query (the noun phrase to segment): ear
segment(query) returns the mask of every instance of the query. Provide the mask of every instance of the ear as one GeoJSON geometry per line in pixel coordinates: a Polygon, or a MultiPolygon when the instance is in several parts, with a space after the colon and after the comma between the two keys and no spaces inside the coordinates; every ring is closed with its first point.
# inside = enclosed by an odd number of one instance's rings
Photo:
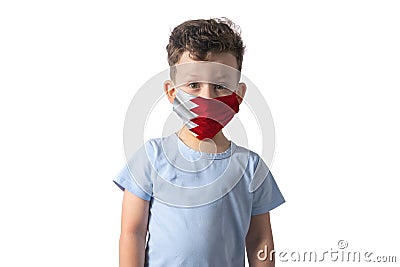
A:
{"type": "Polygon", "coordinates": [[[238,84],[237,97],[239,104],[241,104],[247,89],[247,85],[244,83],[240,83],[238,84]]]}
{"type": "Polygon", "coordinates": [[[172,81],[170,80],[168,80],[164,82],[163,87],[164,85],[164,90],[168,99],[171,104],[173,104],[176,94],[176,90],[174,86],[172,81]]]}

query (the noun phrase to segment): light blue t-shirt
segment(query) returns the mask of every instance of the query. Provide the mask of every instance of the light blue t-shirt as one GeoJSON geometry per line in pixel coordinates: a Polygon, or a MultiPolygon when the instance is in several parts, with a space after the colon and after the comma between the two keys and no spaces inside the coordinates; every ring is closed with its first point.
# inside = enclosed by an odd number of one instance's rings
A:
{"type": "Polygon", "coordinates": [[[150,139],[130,158],[125,166],[113,180],[122,190],[126,189],[137,196],[150,202],[148,230],[148,238],[145,253],[145,266],[156,267],[183,266],[198,267],[219,267],[223,266],[238,267],[245,267],[245,238],[249,228],[251,216],[266,213],[285,202],[283,197],[268,167],[258,154],[243,147],[236,145],[232,140],[229,148],[225,151],[220,153],[204,153],[191,149],[174,133],[166,137],[150,139]]]}

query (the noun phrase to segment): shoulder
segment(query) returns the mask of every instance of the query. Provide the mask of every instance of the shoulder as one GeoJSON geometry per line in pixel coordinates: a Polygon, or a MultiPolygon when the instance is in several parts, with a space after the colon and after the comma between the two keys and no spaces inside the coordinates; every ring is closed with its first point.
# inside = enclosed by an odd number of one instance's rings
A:
{"type": "Polygon", "coordinates": [[[258,164],[260,160],[262,160],[259,154],[252,150],[242,146],[238,145],[235,144],[235,148],[234,155],[245,155],[247,158],[247,163],[249,167],[253,167],[255,168],[258,164]]]}
{"type": "Polygon", "coordinates": [[[169,147],[169,143],[171,143],[171,139],[172,139],[171,135],[168,136],[155,138],[151,138],[147,140],[144,142],[143,146],[149,158],[155,158],[159,157],[164,153],[166,148],[169,147]]]}
{"type": "Polygon", "coordinates": [[[177,145],[173,135],[169,135],[167,136],[152,138],[147,139],[140,148],[141,152],[140,151],[141,156],[146,156],[149,162],[154,166],[158,166],[160,162],[164,162],[172,157],[177,153],[177,145]]]}
{"type": "Polygon", "coordinates": [[[137,166],[141,166],[152,165],[156,158],[159,150],[160,138],[152,138],[147,140],[142,143],[136,148],[128,148],[130,149],[125,150],[127,162],[130,168],[137,168],[137,166]],[[126,150],[128,150],[132,151],[130,152],[126,150]]]}
{"type": "Polygon", "coordinates": [[[150,152],[154,152],[160,149],[162,141],[162,138],[150,138],[144,142],[143,146],[146,150],[150,152]]]}
{"type": "Polygon", "coordinates": [[[249,191],[252,192],[256,190],[260,185],[270,174],[270,170],[267,164],[260,155],[256,152],[245,147],[237,145],[235,153],[242,154],[247,154],[247,161],[246,172],[248,177],[249,187],[249,191]]]}

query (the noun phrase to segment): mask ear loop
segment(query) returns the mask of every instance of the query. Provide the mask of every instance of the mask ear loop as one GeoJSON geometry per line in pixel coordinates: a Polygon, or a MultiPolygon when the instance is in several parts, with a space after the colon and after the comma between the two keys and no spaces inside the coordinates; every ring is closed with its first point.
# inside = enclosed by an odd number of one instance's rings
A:
{"type": "Polygon", "coordinates": [[[232,93],[230,94],[235,93],[237,95],[238,95],[239,89],[239,80],[236,84],[234,89],[229,89],[232,93]]]}
{"type": "Polygon", "coordinates": [[[171,78],[172,88],[168,89],[170,90],[174,89],[177,90],[178,88],[175,84],[174,80],[172,79],[171,78]]]}
{"type": "Polygon", "coordinates": [[[238,76],[240,77],[237,77],[237,82],[235,82],[235,87],[232,91],[231,89],[232,93],[234,93],[238,95],[239,91],[239,87],[241,78],[241,73],[242,72],[238,71],[239,72],[238,76]]]}
{"type": "Polygon", "coordinates": [[[236,94],[238,94],[239,90],[239,80],[236,84],[235,90],[233,92],[236,94]]]}
{"type": "MultiPolygon", "coordinates": [[[[178,91],[178,90],[182,90],[180,88],[175,85],[174,79],[171,78],[172,88],[168,89],[170,90],[175,89],[176,91],[175,93],[174,106],[177,99],[180,103],[181,101],[180,97],[178,91]]],[[[178,130],[177,134],[178,138],[181,138],[181,133],[183,129],[183,127],[182,127],[178,130]]],[[[185,122],[182,123],[185,125],[185,122]]],[[[173,108],[174,110],[174,107],[173,108]]]]}
{"type": "Polygon", "coordinates": [[[176,89],[175,94],[175,98],[177,98],[177,100],[181,103],[187,102],[184,99],[183,94],[189,94],[180,88],[181,85],[177,86],[173,80],[171,79],[172,86],[173,87],[168,90],[176,89]]]}

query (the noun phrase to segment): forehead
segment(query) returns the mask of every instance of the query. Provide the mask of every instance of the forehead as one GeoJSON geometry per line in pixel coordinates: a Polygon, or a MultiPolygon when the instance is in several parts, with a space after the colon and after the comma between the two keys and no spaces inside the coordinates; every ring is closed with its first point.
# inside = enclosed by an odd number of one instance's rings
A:
{"type": "Polygon", "coordinates": [[[177,65],[173,66],[175,79],[175,83],[177,86],[191,82],[204,82],[216,84],[223,84],[230,88],[235,88],[240,78],[240,71],[232,66],[236,66],[236,58],[232,55],[227,53],[212,55],[206,59],[215,59],[217,60],[202,61],[194,60],[189,57],[188,53],[185,53],[181,58],[177,65]]]}
{"type": "MultiPolygon", "coordinates": [[[[230,53],[226,52],[222,52],[224,53],[209,53],[205,59],[206,61],[220,63],[237,69],[238,67],[237,60],[235,56],[230,53]]],[[[199,60],[195,60],[190,56],[190,52],[186,51],[181,55],[181,56],[177,64],[181,64],[199,62],[199,60]]]]}

